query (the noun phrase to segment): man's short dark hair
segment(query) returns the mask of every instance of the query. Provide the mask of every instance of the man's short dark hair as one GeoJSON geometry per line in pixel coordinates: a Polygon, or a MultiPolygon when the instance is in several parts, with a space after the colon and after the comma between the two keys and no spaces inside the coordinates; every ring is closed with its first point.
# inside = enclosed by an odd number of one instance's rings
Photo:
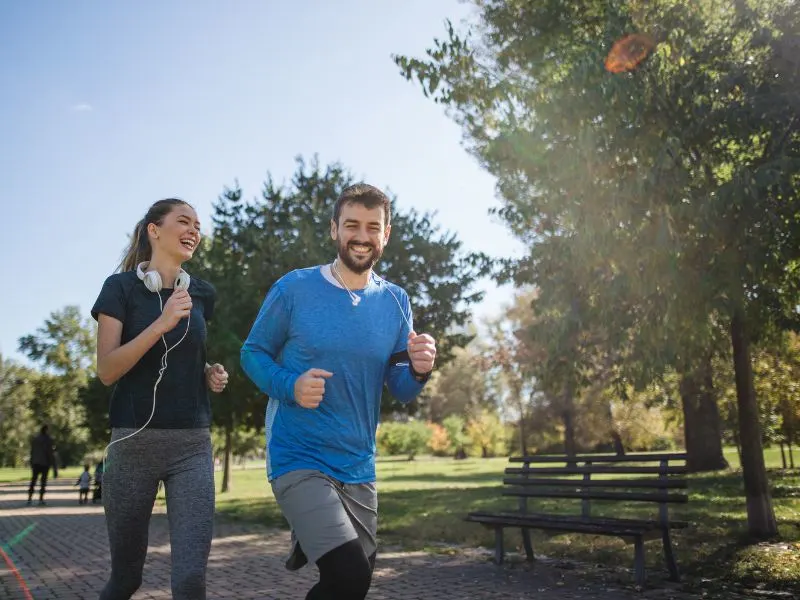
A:
{"type": "Polygon", "coordinates": [[[47,433],[49,428],[48,425],[42,425],[40,431],[41,434],[45,434],[47,433]]]}
{"type": "Polygon", "coordinates": [[[334,222],[338,225],[342,207],[346,204],[354,203],[364,205],[368,210],[379,206],[383,208],[384,214],[384,225],[387,226],[391,223],[391,203],[388,197],[379,189],[371,185],[364,183],[359,183],[350,186],[344,189],[337,200],[334,206],[333,217],[334,222]]]}

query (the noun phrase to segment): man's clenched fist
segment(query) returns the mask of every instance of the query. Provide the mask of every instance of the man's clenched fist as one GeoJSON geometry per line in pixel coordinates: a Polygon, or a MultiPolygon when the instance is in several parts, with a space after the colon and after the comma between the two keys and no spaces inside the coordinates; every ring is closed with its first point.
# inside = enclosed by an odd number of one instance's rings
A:
{"type": "Polygon", "coordinates": [[[317,407],[323,399],[325,386],[325,380],[334,374],[322,369],[312,368],[305,372],[296,380],[294,388],[294,395],[296,403],[305,408],[311,409],[317,407]]]}
{"type": "Polygon", "coordinates": [[[432,371],[436,356],[436,346],[435,341],[429,334],[417,334],[412,331],[408,337],[408,352],[414,371],[421,374],[426,374],[432,371]]]}

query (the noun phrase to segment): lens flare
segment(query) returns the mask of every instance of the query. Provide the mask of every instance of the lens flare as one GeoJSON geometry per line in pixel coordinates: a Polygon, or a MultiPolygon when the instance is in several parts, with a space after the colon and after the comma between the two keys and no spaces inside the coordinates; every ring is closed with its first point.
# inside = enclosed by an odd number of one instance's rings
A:
{"type": "Polygon", "coordinates": [[[620,39],[614,43],[605,60],[605,68],[612,73],[619,73],[628,72],[636,68],[649,54],[655,46],[654,40],[646,34],[632,33],[620,39]]]}
{"type": "Polygon", "coordinates": [[[28,535],[35,529],[37,525],[36,523],[32,523],[27,527],[15,536],[8,541],[7,543],[0,545],[0,548],[4,550],[8,550],[16,544],[23,540],[28,535]]]}
{"type": "Polygon", "coordinates": [[[20,586],[23,591],[26,600],[34,600],[32,595],[27,585],[11,559],[1,546],[0,549],[0,555],[4,559],[13,575],[15,576],[20,586]]]}

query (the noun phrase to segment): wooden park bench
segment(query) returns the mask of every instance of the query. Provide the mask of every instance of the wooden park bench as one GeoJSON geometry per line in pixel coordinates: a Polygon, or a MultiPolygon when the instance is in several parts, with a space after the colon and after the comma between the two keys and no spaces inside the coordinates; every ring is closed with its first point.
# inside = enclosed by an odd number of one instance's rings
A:
{"type": "MultiPolygon", "coordinates": [[[[688,527],[688,522],[669,520],[668,505],[672,503],[687,503],[688,493],[673,491],[687,489],[686,453],[643,453],[620,455],[551,455],[512,457],[509,462],[518,465],[506,468],[502,495],[520,498],[518,511],[500,512],[476,511],[468,514],[465,520],[478,523],[495,530],[495,563],[502,564],[504,556],[503,535],[504,528],[520,528],[527,559],[534,559],[529,529],[546,530],[556,534],[571,532],[620,537],[634,543],[634,568],[636,583],[642,587],[645,579],[644,540],[662,537],[665,561],[672,579],[677,581],[680,577],[672,546],[670,530],[688,527]],[[615,515],[628,508],[645,506],[649,503],[658,504],[658,513],[651,518],[625,518],[617,516],[592,515],[592,500],[612,503],[615,515]],[[529,510],[528,499],[580,499],[580,513],[562,514],[529,510]]],[[[563,502],[558,505],[565,508],[571,503],[563,502]]]]}

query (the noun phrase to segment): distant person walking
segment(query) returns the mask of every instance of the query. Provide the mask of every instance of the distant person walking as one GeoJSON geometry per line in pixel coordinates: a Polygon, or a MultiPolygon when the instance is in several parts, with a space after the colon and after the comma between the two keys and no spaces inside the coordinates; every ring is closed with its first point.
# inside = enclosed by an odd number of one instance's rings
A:
{"type": "Polygon", "coordinates": [[[40,434],[33,438],[31,442],[30,461],[32,472],[27,504],[31,505],[35,487],[38,479],[40,478],[39,505],[45,505],[44,495],[45,496],[48,473],[51,467],[53,468],[53,474],[54,478],[58,478],[58,469],[53,441],[48,432],[49,430],[48,425],[43,425],[40,430],[40,434]]]}

